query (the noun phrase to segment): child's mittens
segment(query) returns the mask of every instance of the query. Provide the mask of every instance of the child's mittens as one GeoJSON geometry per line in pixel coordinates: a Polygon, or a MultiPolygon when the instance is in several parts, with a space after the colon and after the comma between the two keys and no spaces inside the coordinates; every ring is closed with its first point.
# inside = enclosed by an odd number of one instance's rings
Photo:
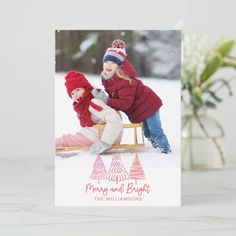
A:
{"type": "Polygon", "coordinates": [[[105,94],[106,93],[101,90],[99,92],[97,89],[93,89],[92,92],[91,92],[95,99],[96,98],[102,100],[103,102],[107,104],[108,98],[109,97],[105,94]]]}
{"type": "Polygon", "coordinates": [[[92,145],[90,147],[90,152],[94,154],[100,154],[107,150],[112,146],[100,140],[99,140],[97,141],[92,145]]]}

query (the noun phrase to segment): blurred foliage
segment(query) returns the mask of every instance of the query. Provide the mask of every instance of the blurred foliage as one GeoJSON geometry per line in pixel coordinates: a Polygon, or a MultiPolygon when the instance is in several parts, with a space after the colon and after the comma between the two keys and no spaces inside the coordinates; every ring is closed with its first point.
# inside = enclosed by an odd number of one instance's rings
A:
{"type": "Polygon", "coordinates": [[[86,73],[100,74],[102,69],[102,59],[107,48],[110,47],[113,40],[119,38],[125,41],[126,45],[126,51],[128,55],[128,59],[134,64],[139,76],[148,76],[180,79],[180,64],[181,38],[180,31],[143,31],[121,30],[63,30],[55,32],[56,44],[56,72],[72,70],[79,70],[86,73]]]}
{"type": "Polygon", "coordinates": [[[235,46],[235,39],[222,39],[211,48],[206,45],[206,39],[199,39],[197,38],[191,39],[186,33],[182,32],[182,57],[181,68],[182,90],[182,99],[183,103],[195,113],[201,108],[216,108],[218,103],[222,102],[222,98],[220,98],[218,93],[222,88],[226,88],[230,96],[232,96],[232,90],[231,92],[230,82],[234,77],[218,77],[216,76],[219,71],[224,68],[231,68],[236,69],[236,57],[231,55],[235,46]]]}
{"type": "Polygon", "coordinates": [[[110,46],[113,39],[116,38],[120,38],[126,41],[129,46],[132,31],[92,31],[88,30],[84,31],[70,30],[64,30],[62,31],[56,31],[56,71],[67,71],[73,69],[80,70],[84,72],[88,72],[96,74],[101,72],[102,64],[102,59],[106,49],[110,46]]]}

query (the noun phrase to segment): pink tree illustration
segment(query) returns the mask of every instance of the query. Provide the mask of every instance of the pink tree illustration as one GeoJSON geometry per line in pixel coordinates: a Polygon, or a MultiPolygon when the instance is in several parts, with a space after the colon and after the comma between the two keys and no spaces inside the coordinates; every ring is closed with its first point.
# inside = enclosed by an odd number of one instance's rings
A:
{"type": "Polygon", "coordinates": [[[137,154],[135,154],[135,158],[131,166],[129,173],[129,177],[130,179],[134,179],[135,180],[135,184],[137,184],[137,180],[143,180],[147,179],[145,177],[144,169],[143,171],[142,165],[139,159],[137,154]]]}
{"type": "Polygon", "coordinates": [[[112,158],[112,160],[109,171],[108,172],[106,179],[110,181],[116,182],[117,185],[118,183],[128,179],[128,174],[121,160],[121,157],[117,154],[115,154],[112,158]]]}
{"type": "Polygon", "coordinates": [[[100,180],[105,179],[106,179],[106,175],[107,173],[106,168],[104,164],[100,155],[98,155],[94,163],[93,168],[92,175],[91,173],[90,179],[98,180],[98,184],[100,184],[100,180]]]}

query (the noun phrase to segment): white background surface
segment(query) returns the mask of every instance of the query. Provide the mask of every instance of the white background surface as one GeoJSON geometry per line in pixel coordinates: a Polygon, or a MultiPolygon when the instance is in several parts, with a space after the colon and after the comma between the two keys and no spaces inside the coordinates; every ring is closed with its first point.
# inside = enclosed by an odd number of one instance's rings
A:
{"type": "MultiPolygon", "coordinates": [[[[147,0],[138,4],[133,1],[119,0],[119,4],[108,1],[80,1],[76,0],[58,1],[0,0],[0,25],[1,29],[0,46],[0,65],[1,69],[0,104],[1,109],[0,124],[1,176],[0,180],[1,212],[0,231],[1,235],[124,235],[189,235],[235,235],[236,230],[235,201],[236,197],[235,188],[235,169],[233,165],[236,153],[235,142],[235,131],[236,97],[226,98],[214,115],[223,123],[227,137],[227,155],[226,160],[229,166],[223,171],[205,172],[184,172],[182,180],[183,184],[183,208],[54,208],[53,164],[54,118],[53,112],[54,108],[53,94],[54,82],[54,29],[172,29],[181,19],[190,33],[201,35],[207,35],[215,42],[222,34],[226,37],[235,37],[236,33],[234,25],[236,18],[235,12],[236,4],[234,0],[217,1],[207,0],[191,1],[187,0],[173,1],[147,0]]],[[[232,91],[236,91],[235,82],[232,91]]]]}
{"type": "Polygon", "coordinates": [[[75,236],[80,235],[95,236],[144,235],[159,235],[170,236],[183,235],[192,236],[201,235],[234,236],[236,231],[236,205],[235,201],[236,195],[235,186],[236,170],[235,166],[225,168],[224,171],[200,172],[184,172],[182,175],[182,207],[54,207],[54,193],[53,174],[54,166],[45,161],[30,158],[32,159],[10,160],[1,161],[0,172],[0,194],[1,198],[0,207],[0,235],[26,236],[57,235],[62,236],[66,235],[75,236]]]}

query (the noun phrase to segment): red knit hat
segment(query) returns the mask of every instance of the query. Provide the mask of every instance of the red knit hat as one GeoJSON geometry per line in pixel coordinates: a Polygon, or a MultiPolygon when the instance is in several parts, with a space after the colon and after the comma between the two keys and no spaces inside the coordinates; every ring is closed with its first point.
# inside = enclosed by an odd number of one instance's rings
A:
{"type": "Polygon", "coordinates": [[[66,82],[65,83],[65,87],[66,85],[68,95],[71,97],[71,93],[74,89],[79,88],[92,88],[92,85],[91,85],[83,74],[84,73],[82,73],[75,71],[70,71],[66,74],[65,78],[66,82]]]}

